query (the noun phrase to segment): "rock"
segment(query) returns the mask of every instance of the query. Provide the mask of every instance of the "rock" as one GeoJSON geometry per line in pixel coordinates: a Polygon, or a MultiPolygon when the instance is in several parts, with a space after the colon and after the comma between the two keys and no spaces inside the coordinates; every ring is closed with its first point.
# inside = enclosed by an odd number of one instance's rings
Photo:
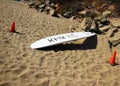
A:
{"type": "Polygon", "coordinates": [[[45,9],[46,5],[47,4],[41,4],[43,5],[39,5],[40,10],[41,9],[45,9]]]}
{"type": "Polygon", "coordinates": [[[111,24],[115,27],[118,28],[120,28],[120,19],[118,18],[114,18],[110,19],[111,24]]]}
{"type": "Polygon", "coordinates": [[[111,14],[111,11],[106,11],[104,12],[103,13],[103,14],[95,19],[97,21],[101,22],[101,24],[105,25],[109,25],[110,23],[108,18],[111,14]]]}
{"type": "Polygon", "coordinates": [[[33,2],[28,5],[29,7],[30,8],[34,8],[32,7],[36,4],[33,2]]]}
{"type": "Polygon", "coordinates": [[[97,32],[99,30],[98,25],[93,19],[90,30],[97,32]]]}
{"type": "Polygon", "coordinates": [[[96,10],[92,10],[89,12],[89,16],[92,17],[96,17],[101,16],[101,13],[96,10]]]}
{"type": "Polygon", "coordinates": [[[107,20],[109,19],[103,16],[100,16],[93,19],[97,22],[101,22],[98,24],[109,25],[110,24],[109,20],[107,20]]]}
{"type": "Polygon", "coordinates": [[[38,5],[38,9],[36,9],[40,12],[42,12],[46,11],[46,4],[40,4],[42,5],[38,5]]]}
{"type": "Polygon", "coordinates": [[[75,19],[75,16],[73,16],[69,19],[71,20],[75,19]]]}
{"type": "Polygon", "coordinates": [[[50,7],[54,9],[58,8],[58,6],[60,5],[56,4],[51,3],[50,7]]]}
{"type": "Polygon", "coordinates": [[[114,34],[113,30],[110,29],[107,34],[108,37],[113,37],[114,35],[114,34]]]}
{"type": "Polygon", "coordinates": [[[50,13],[51,8],[48,6],[49,7],[45,7],[47,8],[45,9],[47,14],[51,14],[50,13]]]}
{"type": "Polygon", "coordinates": [[[34,8],[39,11],[40,7],[38,6],[41,4],[38,3],[34,5],[36,6],[34,8]]]}
{"type": "Polygon", "coordinates": [[[55,14],[55,10],[51,8],[50,7],[49,14],[49,15],[53,16],[55,14]]]}
{"type": "Polygon", "coordinates": [[[117,33],[113,36],[114,37],[109,38],[109,42],[111,42],[113,46],[118,46],[116,45],[120,44],[120,35],[119,37],[120,32],[119,32],[117,33]]]}
{"type": "Polygon", "coordinates": [[[104,25],[108,25],[109,23],[108,18],[107,18],[103,16],[102,15],[101,20],[100,22],[104,25]]]}
{"type": "Polygon", "coordinates": [[[111,14],[113,12],[109,11],[104,11],[106,12],[103,12],[102,16],[107,17],[108,18],[111,14]]]}
{"type": "Polygon", "coordinates": [[[14,0],[17,1],[22,1],[20,0],[14,0]]]}
{"type": "Polygon", "coordinates": [[[119,32],[118,28],[112,28],[108,31],[109,37],[113,37],[114,33],[115,34],[119,32]],[[110,35],[111,33],[112,35],[110,35]]]}
{"type": "Polygon", "coordinates": [[[92,5],[90,5],[86,8],[91,9],[95,7],[92,5]]]}
{"type": "Polygon", "coordinates": [[[81,29],[85,31],[90,31],[90,29],[93,19],[90,17],[85,17],[80,25],[81,29]]]}
{"type": "Polygon", "coordinates": [[[103,32],[99,30],[98,23],[94,20],[93,20],[90,28],[90,32],[94,32],[98,34],[103,34],[103,32]]]}
{"type": "Polygon", "coordinates": [[[113,46],[118,46],[116,45],[120,44],[120,35],[119,37],[120,32],[117,28],[113,28],[111,29],[110,29],[108,34],[109,40],[108,39],[109,44],[111,44],[113,46]]]}
{"type": "Polygon", "coordinates": [[[107,21],[108,21],[106,17],[102,16],[101,19],[102,24],[103,23],[107,21]]]}
{"type": "Polygon", "coordinates": [[[73,16],[73,12],[67,12],[62,15],[66,18],[71,18],[73,16]]]}
{"type": "Polygon", "coordinates": [[[95,18],[94,17],[95,21],[99,22],[103,22],[107,21],[107,18],[102,16],[99,16],[95,18]]]}
{"type": "Polygon", "coordinates": [[[113,28],[113,32],[116,33],[119,31],[117,28],[113,28]]]}
{"type": "Polygon", "coordinates": [[[105,25],[109,25],[110,23],[108,17],[108,15],[111,13],[107,11],[106,10],[103,14],[103,15],[98,16],[93,19],[97,22],[101,22],[99,24],[105,25]]]}
{"type": "Polygon", "coordinates": [[[99,23],[98,24],[99,29],[100,28],[104,26],[103,24],[99,23]]]}
{"type": "Polygon", "coordinates": [[[79,12],[78,12],[81,16],[86,17],[84,16],[90,17],[94,17],[92,18],[97,17],[101,15],[101,13],[96,10],[84,10],[79,12]]]}
{"type": "Polygon", "coordinates": [[[101,22],[102,18],[102,16],[97,16],[99,17],[95,17],[94,20],[97,22],[101,22]]]}
{"type": "Polygon", "coordinates": [[[105,26],[98,29],[103,32],[107,32],[111,27],[109,25],[105,26]]]}
{"type": "Polygon", "coordinates": [[[63,18],[63,16],[61,14],[57,13],[57,16],[61,18],[63,18]]]}
{"type": "Polygon", "coordinates": [[[34,8],[38,10],[39,10],[39,7],[40,3],[33,2],[29,4],[29,8],[34,8]]]}
{"type": "Polygon", "coordinates": [[[51,16],[55,17],[59,17],[57,13],[57,11],[54,11],[53,15],[51,16]]]}
{"type": "Polygon", "coordinates": [[[84,17],[85,15],[86,17],[86,13],[87,13],[84,9],[83,11],[78,12],[79,15],[84,17]]]}

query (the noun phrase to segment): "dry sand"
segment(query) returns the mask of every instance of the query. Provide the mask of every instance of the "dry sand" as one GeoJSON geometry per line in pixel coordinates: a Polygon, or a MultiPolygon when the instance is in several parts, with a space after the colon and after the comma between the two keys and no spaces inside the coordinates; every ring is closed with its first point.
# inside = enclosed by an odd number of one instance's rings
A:
{"type": "Polygon", "coordinates": [[[40,50],[31,49],[30,44],[39,39],[42,38],[49,36],[63,33],[70,32],[69,26],[78,27],[79,22],[74,20],[70,20],[62,18],[55,18],[50,16],[43,13],[39,13],[35,10],[33,9],[29,9],[27,5],[21,2],[17,2],[10,0],[0,0],[0,86],[120,86],[120,65],[112,66],[106,62],[109,58],[110,57],[112,52],[116,49],[117,51],[116,63],[120,64],[120,46],[119,46],[115,48],[110,51],[106,35],[98,35],[87,39],[75,41],[40,50]],[[17,33],[10,33],[9,31],[12,21],[16,21],[16,29],[17,33]]]}

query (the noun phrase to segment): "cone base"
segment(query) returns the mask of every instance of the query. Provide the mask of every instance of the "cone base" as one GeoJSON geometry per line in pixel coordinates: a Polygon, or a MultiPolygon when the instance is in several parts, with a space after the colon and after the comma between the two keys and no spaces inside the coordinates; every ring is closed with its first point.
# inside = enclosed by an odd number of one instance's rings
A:
{"type": "Polygon", "coordinates": [[[116,63],[110,65],[114,66],[119,65],[116,63]]]}
{"type": "Polygon", "coordinates": [[[16,33],[16,31],[10,31],[8,32],[16,33]]]}

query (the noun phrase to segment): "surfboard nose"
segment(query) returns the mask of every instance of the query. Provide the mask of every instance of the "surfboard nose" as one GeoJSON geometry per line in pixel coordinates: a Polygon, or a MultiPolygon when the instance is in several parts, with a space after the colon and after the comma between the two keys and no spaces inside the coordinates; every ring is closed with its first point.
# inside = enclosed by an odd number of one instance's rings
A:
{"type": "Polygon", "coordinates": [[[34,49],[34,44],[32,44],[31,43],[30,48],[34,49]]]}

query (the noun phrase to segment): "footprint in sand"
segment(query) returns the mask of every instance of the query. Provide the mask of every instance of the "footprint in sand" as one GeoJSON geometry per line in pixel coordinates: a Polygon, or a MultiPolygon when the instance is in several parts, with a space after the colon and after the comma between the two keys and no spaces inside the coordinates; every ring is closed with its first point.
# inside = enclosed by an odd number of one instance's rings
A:
{"type": "Polygon", "coordinates": [[[2,82],[1,81],[0,86],[13,86],[9,83],[11,82],[2,82]]]}
{"type": "Polygon", "coordinates": [[[19,77],[23,79],[25,79],[32,75],[33,75],[34,72],[32,71],[29,71],[21,73],[19,77]]]}
{"type": "Polygon", "coordinates": [[[12,70],[13,73],[18,74],[22,73],[25,69],[26,71],[26,66],[23,65],[19,67],[12,70]]]}
{"type": "Polygon", "coordinates": [[[4,63],[1,59],[0,61],[0,65],[2,65],[4,63]]]}
{"type": "Polygon", "coordinates": [[[48,77],[48,75],[44,73],[37,73],[39,74],[35,74],[35,78],[37,79],[41,79],[47,77],[48,77]]]}

